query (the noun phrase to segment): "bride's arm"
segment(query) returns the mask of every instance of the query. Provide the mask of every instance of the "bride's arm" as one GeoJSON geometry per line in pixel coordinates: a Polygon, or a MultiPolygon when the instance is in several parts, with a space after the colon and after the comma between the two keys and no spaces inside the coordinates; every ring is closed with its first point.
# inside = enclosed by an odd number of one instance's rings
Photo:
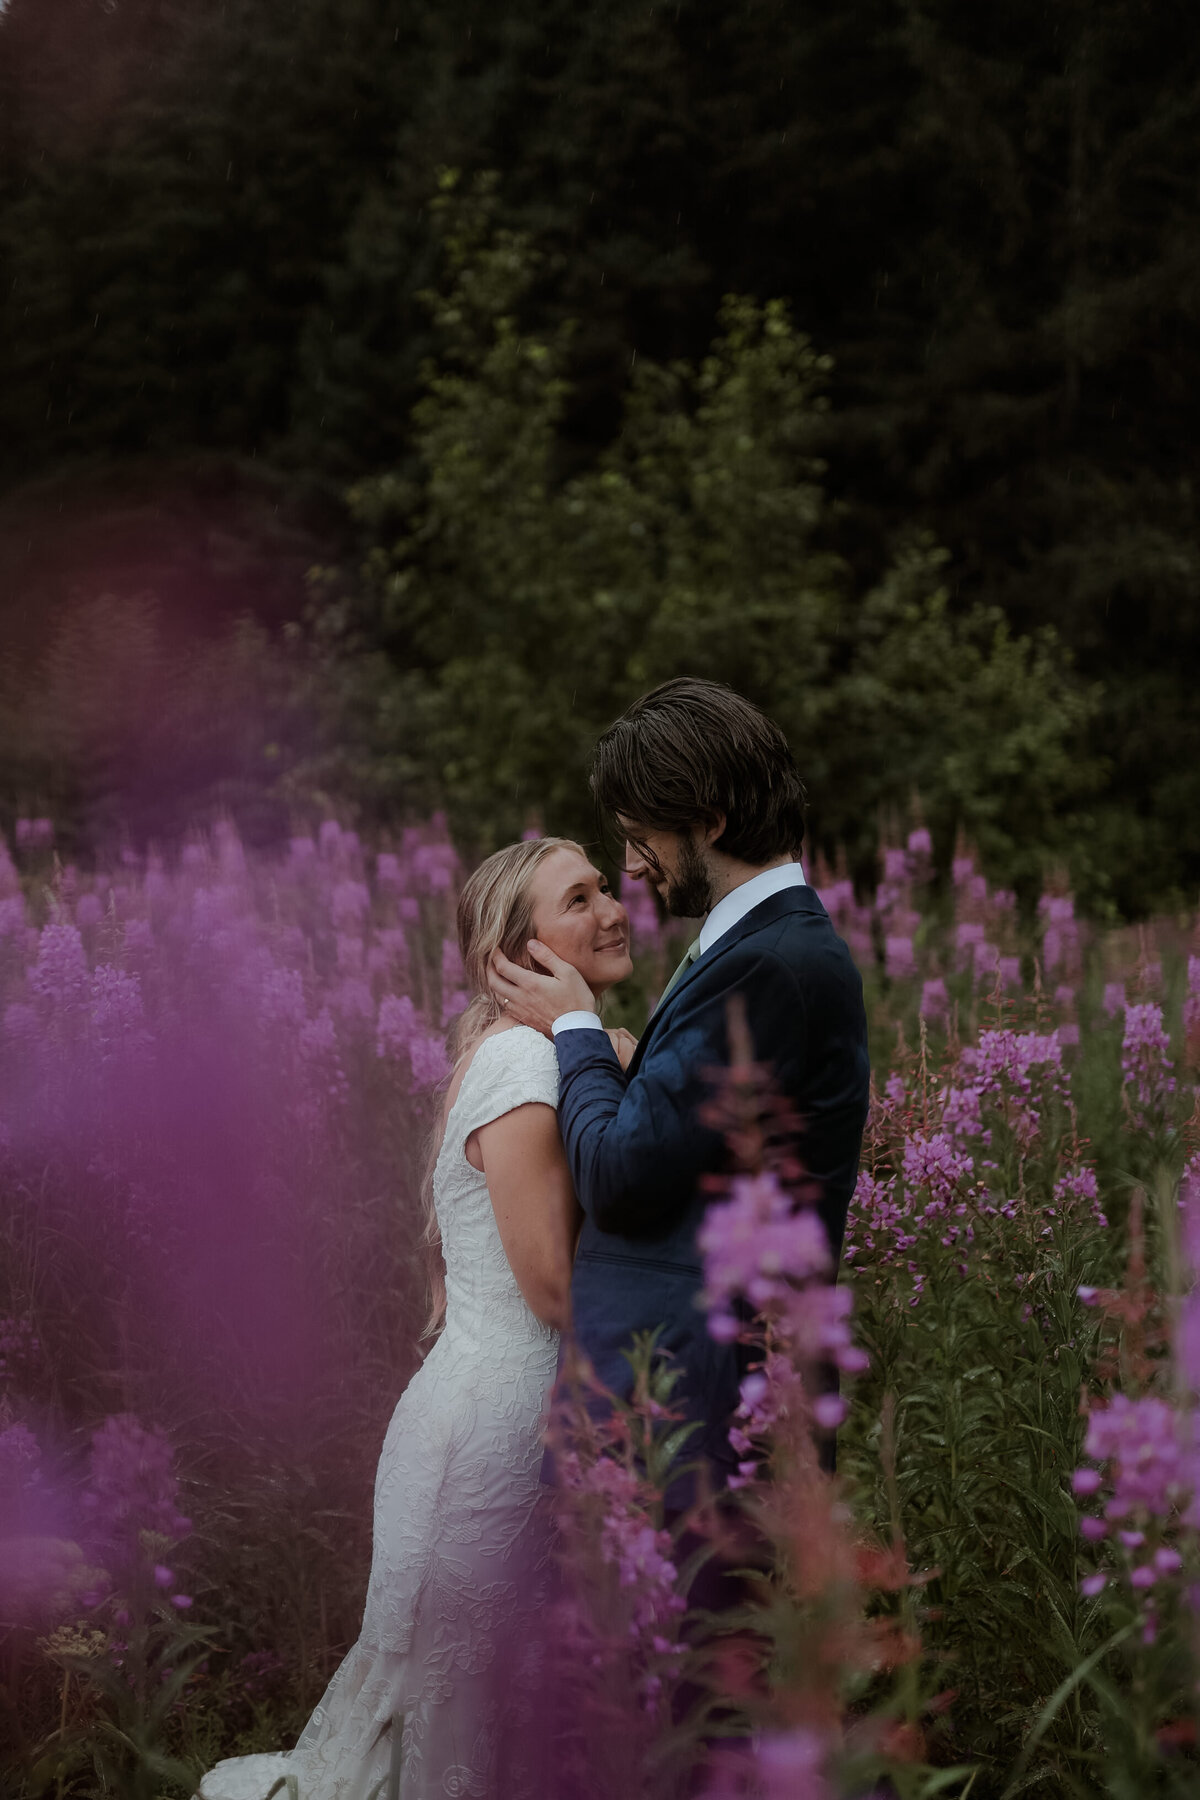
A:
{"type": "Polygon", "coordinates": [[[540,1321],[561,1330],[568,1326],[571,1267],[582,1214],[575,1199],[554,1107],[536,1102],[520,1106],[474,1131],[466,1144],[468,1159],[484,1173],[505,1254],[527,1305],[540,1321]]]}

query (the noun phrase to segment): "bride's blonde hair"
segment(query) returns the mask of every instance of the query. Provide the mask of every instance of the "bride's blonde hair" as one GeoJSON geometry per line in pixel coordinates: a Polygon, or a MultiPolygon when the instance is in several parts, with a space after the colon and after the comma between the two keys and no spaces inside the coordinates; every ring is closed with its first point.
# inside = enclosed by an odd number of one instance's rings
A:
{"type": "MultiPolygon", "coordinates": [[[[471,874],[460,892],[457,909],[457,935],[465,977],[473,996],[452,1033],[451,1054],[455,1072],[504,1013],[488,986],[487,972],[493,954],[499,949],[510,961],[530,967],[526,944],[533,931],[532,883],[536,870],[547,857],[563,849],[586,855],[578,843],[564,838],[550,837],[519,841],[492,854],[471,874]]],[[[446,1300],[440,1233],[433,1201],[433,1173],[444,1132],[449,1107],[444,1106],[430,1151],[423,1189],[425,1223],[422,1241],[429,1253],[431,1308],[422,1339],[435,1335],[444,1319],[446,1300]]]]}

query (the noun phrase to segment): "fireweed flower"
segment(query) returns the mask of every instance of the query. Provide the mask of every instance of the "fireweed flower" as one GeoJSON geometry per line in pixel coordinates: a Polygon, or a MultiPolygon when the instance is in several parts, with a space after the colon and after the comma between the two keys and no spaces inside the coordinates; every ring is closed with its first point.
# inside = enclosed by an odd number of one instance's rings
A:
{"type": "Polygon", "coordinates": [[[957,954],[957,966],[960,972],[974,968],[976,948],[984,942],[985,932],[983,923],[968,921],[955,926],[955,943],[957,954]]]}
{"type": "Polygon", "coordinates": [[[344,975],[330,993],[330,1003],[333,1010],[350,1025],[359,1024],[376,1017],[376,1005],[369,983],[362,977],[355,975],[344,975]]]}
{"type": "Polygon", "coordinates": [[[1042,946],[1042,962],[1047,971],[1063,966],[1074,970],[1079,964],[1079,925],[1075,918],[1074,901],[1070,895],[1044,895],[1039,903],[1038,911],[1045,924],[1042,946]]]}
{"type": "Polygon", "coordinates": [[[849,1209],[846,1241],[842,1257],[849,1264],[863,1259],[865,1253],[871,1262],[889,1263],[899,1254],[907,1251],[917,1239],[911,1234],[911,1217],[905,1206],[897,1202],[894,1178],[881,1178],[862,1169],[859,1175],[849,1209]]]}
{"type": "Polygon", "coordinates": [[[887,935],[885,939],[885,968],[890,979],[894,980],[905,979],[913,976],[917,973],[912,936],[887,935]]]}
{"type": "Polygon", "coordinates": [[[62,1016],[83,1006],[87,999],[90,982],[81,934],[74,925],[48,924],[41,930],[36,963],[29,973],[29,987],[48,1013],[54,1016],[62,1016]]]}
{"type": "Polygon", "coordinates": [[[91,1024],[102,1056],[110,1056],[121,1050],[137,1051],[150,1043],[150,1035],[146,1030],[141,985],[137,975],[109,965],[99,965],[91,977],[91,1024]]]}
{"type": "Polygon", "coordinates": [[[418,890],[433,895],[449,893],[453,887],[458,868],[458,859],[452,845],[448,841],[419,843],[414,849],[410,864],[414,885],[418,890]]]}
{"type": "Polygon", "coordinates": [[[964,1053],[963,1062],[970,1065],[985,1111],[995,1110],[1011,1129],[1022,1148],[1028,1148],[1040,1128],[1044,1106],[1049,1099],[1066,1099],[1066,1089],[1062,1074],[1062,1042],[1057,1030],[1047,1033],[1019,1033],[1008,1029],[981,1032],[976,1049],[964,1053]]]}
{"type": "Polygon", "coordinates": [[[1125,984],[1121,982],[1110,982],[1105,984],[1103,996],[1103,1004],[1105,1012],[1110,1019],[1125,1011],[1127,1003],[1125,984]]]}
{"type": "Polygon", "coordinates": [[[360,926],[370,911],[370,895],[367,886],[359,881],[344,879],[335,884],[331,898],[331,918],[336,930],[347,931],[360,926]]]}
{"type": "MultiPolygon", "coordinates": [[[[745,1302],[765,1323],[764,1363],[742,1380],[739,1403],[729,1436],[739,1464],[730,1486],[747,1486],[759,1468],[755,1442],[767,1438],[783,1394],[789,1406],[811,1411],[804,1393],[804,1370],[824,1358],[846,1372],[861,1372],[868,1359],[853,1343],[848,1323],[853,1300],[849,1288],[833,1286],[826,1278],[833,1265],[823,1224],[813,1208],[796,1207],[773,1174],[735,1177],[728,1202],[710,1205],[697,1239],[704,1261],[703,1302],[709,1311],[709,1331],[718,1341],[729,1342],[743,1334],[735,1308],[745,1302]]],[[[838,1421],[827,1407],[816,1421],[830,1427],[838,1421]]]]}
{"type": "Polygon", "coordinates": [[[388,994],[381,999],[378,1010],[376,1029],[376,1054],[381,1057],[398,1057],[407,1054],[411,1044],[420,1031],[420,1023],[415,1006],[410,997],[388,994]]]}
{"type": "Polygon", "coordinates": [[[714,1336],[737,1335],[731,1304],[742,1297],[759,1311],[786,1299],[790,1283],[827,1273],[832,1263],[826,1234],[818,1214],[810,1208],[797,1209],[772,1174],[734,1178],[728,1202],[710,1204],[697,1239],[704,1261],[704,1303],[710,1311],[710,1328],[714,1336]]]}
{"type": "Polygon", "coordinates": [[[272,961],[262,972],[258,982],[257,1007],[259,1024],[270,1030],[277,1027],[289,1032],[303,1025],[308,1017],[303,978],[298,970],[280,967],[272,961]]]}
{"type": "Polygon", "coordinates": [[[978,1087],[969,1086],[950,1086],[943,1091],[941,1121],[944,1132],[951,1138],[977,1138],[985,1145],[991,1141],[991,1131],[984,1128],[982,1121],[982,1096],[978,1087]]]}
{"type": "Polygon", "coordinates": [[[1001,955],[998,962],[998,971],[1003,985],[1010,990],[1017,990],[1022,986],[1020,957],[1016,956],[1005,956],[1001,955]]]}
{"type": "MultiPolygon", "coordinates": [[[[1196,1501],[1197,1455],[1191,1440],[1192,1421],[1156,1395],[1133,1399],[1117,1392],[1107,1403],[1091,1409],[1085,1441],[1085,1455],[1108,1466],[1106,1472],[1085,1468],[1076,1470],[1071,1483],[1076,1496],[1102,1500],[1101,1514],[1081,1517],[1080,1530],[1087,1541],[1097,1543],[1106,1539],[1132,1563],[1126,1574],[1133,1591],[1147,1593],[1160,1581],[1171,1579],[1180,1569],[1182,1560],[1173,1546],[1160,1544],[1148,1557],[1144,1552],[1148,1529],[1171,1532],[1181,1524],[1195,1528],[1198,1522],[1196,1501]]],[[[1081,1584],[1084,1594],[1098,1593],[1104,1585],[1104,1577],[1095,1574],[1081,1584]]]]}
{"type": "Polygon", "coordinates": [[[908,1094],[903,1077],[898,1071],[892,1070],[885,1083],[882,1103],[885,1110],[889,1108],[901,1112],[908,1102],[908,1094]]]}
{"type": "Polygon", "coordinates": [[[340,931],[335,934],[336,959],[339,972],[346,974],[358,974],[363,970],[365,958],[365,943],[361,934],[344,931],[340,931]]]}
{"type": "Polygon", "coordinates": [[[1000,952],[998,946],[986,939],[973,945],[973,966],[976,983],[986,987],[994,985],[995,977],[1000,967],[1000,952]]]}
{"type": "Polygon", "coordinates": [[[1168,1054],[1169,1042],[1160,1005],[1148,1002],[1129,1006],[1126,1010],[1122,1062],[1126,1085],[1126,1101],[1133,1124],[1138,1128],[1149,1129],[1162,1122],[1170,1096],[1175,1092],[1176,1084],[1168,1054]]]}
{"type": "Polygon", "coordinates": [[[374,934],[374,941],[368,956],[368,967],[374,973],[386,973],[392,969],[401,970],[407,966],[409,955],[407,939],[402,926],[386,926],[374,934]]]}
{"type": "Polygon", "coordinates": [[[906,1140],[903,1153],[902,1172],[906,1188],[921,1187],[928,1189],[931,1207],[942,1211],[967,1190],[974,1174],[974,1162],[970,1155],[956,1148],[954,1142],[946,1133],[939,1132],[929,1136],[915,1135],[906,1140]]]}
{"type": "MultiPolygon", "coordinates": [[[[556,1480],[565,1499],[599,1513],[597,1542],[602,1563],[613,1571],[628,1603],[627,1635],[633,1652],[651,1661],[654,1654],[674,1653],[673,1628],[688,1603],[677,1590],[678,1576],[670,1533],[650,1523],[644,1484],[625,1462],[605,1454],[585,1462],[574,1449],[556,1456],[556,1480]]],[[[567,1627],[575,1649],[598,1656],[584,1611],[571,1603],[559,1622],[567,1627]]],[[[659,1685],[650,1680],[642,1696],[652,1710],[659,1685]]]]}
{"type": "Polygon", "coordinates": [[[1084,1167],[1060,1177],[1053,1187],[1053,1198],[1055,1205],[1065,1213],[1081,1210],[1086,1205],[1097,1224],[1107,1227],[1108,1221],[1100,1205],[1097,1174],[1094,1169],[1084,1167]]]}
{"type": "Polygon", "coordinates": [[[414,1087],[419,1090],[434,1088],[450,1074],[450,1066],[442,1038],[434,1034],[422,1033],[413,1039],[409,1046],[410,1062],[414,1087]]]}
{"type": "Polygon", "coordinates": [[[93,1435],[88,1480],[83,1497],[84,1512],[98,1547],[135,1559],[139,1552],[141,1532],[152,1532],[171,1542],[190,1532],[191,1522],[178,1511],[178,1482],[173,1469],[173,1455],[170,1444],[160,1432],[143,1427],[132,1414],[111,1415],[93,1435]]]}
{"type": "Polygon", "coordinates": [[[950,1006],[949,997],[945,982],[941,977],[934,977],[926,980],[923,985],[919,1009],[920,1016],[928,1020],[940,1021],[948,1015],[950,1006]]]}

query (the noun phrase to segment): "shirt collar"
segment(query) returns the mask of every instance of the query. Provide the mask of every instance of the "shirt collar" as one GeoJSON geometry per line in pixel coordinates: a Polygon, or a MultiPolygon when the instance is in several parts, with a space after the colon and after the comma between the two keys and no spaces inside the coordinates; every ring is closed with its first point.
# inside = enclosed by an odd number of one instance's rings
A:
{"type": "Polygon", "coordinates": [[[797,861],[766,869],[730,891],[713,907],[700,930],[698,941],[700,956],[705,953],[750,911],[771,896],[786,889],[807,884],[801,863],[797,861]]]}

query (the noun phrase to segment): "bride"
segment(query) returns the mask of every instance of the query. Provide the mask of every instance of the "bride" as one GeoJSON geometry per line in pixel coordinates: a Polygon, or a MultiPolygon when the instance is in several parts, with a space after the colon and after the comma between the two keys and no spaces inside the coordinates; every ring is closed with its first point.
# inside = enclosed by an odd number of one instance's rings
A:
{"type": "Polygon", "coordinates": [[[539,1786],[529,1760],[534,1733],[519,1726],[530,1707],[536,1613],[546,1555],[537,1500],[545,1413],[567,1311],[571,1266],[580,1218],[556,1124],[558,1068],[552,1043],[529,1027],[508,1025],[486,982],[488,962],[496,948],[527,966],[526,941],[533,935],[580,971],[597,996],[631,972],[627,915],[576,843],[548,837],[511,846],[491,856],[466,882],[458,906],[458,940],[474,998],[462,1018],[432,1184],[432,1240],[440,1239],[446,1275],[432,1323],[441,1334],[395,1407],[383,1446],[375,1485],[373,1557],[361,1632],[291,1752],[225,1759],[202,1778],[198,1800],[334,1800],[515,1800],[539,1786]]]}

